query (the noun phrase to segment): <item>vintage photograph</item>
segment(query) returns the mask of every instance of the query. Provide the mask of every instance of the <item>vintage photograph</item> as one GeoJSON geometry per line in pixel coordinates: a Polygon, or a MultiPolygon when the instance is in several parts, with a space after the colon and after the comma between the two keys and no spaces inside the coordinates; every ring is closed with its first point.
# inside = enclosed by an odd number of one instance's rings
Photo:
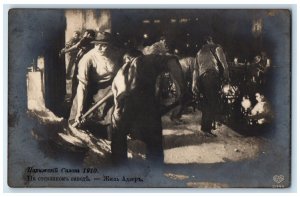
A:
{"type": "Polygon", "coordinates": [[[289,188],[291,184],[291,79],[292,12],[287,9],[92,9],[68,9],[17,8],[8,10],[8,172],[8,186],[15,188],[38,188],[42,187],[69,188],[210,188],[289,188]]]}

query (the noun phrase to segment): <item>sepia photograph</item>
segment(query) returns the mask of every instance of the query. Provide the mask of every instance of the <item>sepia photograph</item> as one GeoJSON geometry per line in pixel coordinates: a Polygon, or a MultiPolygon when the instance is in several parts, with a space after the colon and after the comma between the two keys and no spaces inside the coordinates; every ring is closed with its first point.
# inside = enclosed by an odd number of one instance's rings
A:
{"type": "Polygon", "coordinates": [[[278,189],[291,187],[291,135],[291,96],[292,40],[292,10],[280,8],[276,9],[235,9],[175,8],[167,9],[131,8],[62,9],[38,8],[13,8],[8,11],[8,107],[7,185],[13,188],[268,188],[278,189]]]}

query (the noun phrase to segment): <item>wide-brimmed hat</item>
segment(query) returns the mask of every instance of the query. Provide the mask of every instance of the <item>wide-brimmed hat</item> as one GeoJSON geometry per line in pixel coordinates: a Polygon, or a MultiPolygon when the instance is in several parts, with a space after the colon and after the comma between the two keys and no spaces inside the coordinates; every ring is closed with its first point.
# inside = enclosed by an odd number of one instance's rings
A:
{"type": "Polygon", "coordinates": [[[112,42],[112,38],[110,33],[106,32],[99,32],[96,37],[95,40],[94,40],[90,43],[104,43],[106,44],[112,42]]]}

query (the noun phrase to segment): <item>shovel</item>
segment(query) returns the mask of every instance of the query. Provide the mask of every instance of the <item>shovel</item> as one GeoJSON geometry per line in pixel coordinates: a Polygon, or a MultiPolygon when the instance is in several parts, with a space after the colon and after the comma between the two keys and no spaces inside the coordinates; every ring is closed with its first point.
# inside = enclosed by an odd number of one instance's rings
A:
{"type": "MultiPolygon", "coordinates": [[[[82,115],[81,119],[86,119],[88,115],[90,115],[94,111],[101,105],[106,101],[112,97],[113,97],[113,94],[111,90],[110,90],[105,97],[104,97],[96,103],[86,112],[82,115]]],[[[76,127],[80,124],[77,122],[73,122],[75,123],[71,124],[72,127],[76,127]]],[[[75,120],[71,121],[72,122],[75,120]]]]}

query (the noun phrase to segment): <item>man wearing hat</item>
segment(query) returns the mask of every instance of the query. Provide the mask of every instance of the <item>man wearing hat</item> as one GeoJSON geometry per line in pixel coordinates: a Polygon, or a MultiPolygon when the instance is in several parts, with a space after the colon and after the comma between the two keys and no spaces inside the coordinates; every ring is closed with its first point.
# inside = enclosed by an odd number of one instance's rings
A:
{"type": "MultiPolygon", "coordinates": [[[[92,103],[100,100],[104,97],[111,91],[111,87],[112,81],[118,70],[117,64],[118,66],[117,60],[109,57],[109,51],[111,40],[111,34],[106,32],[102,32],[97,35],[95,39],[92,43],[94,43],[94,48],[84,55],[79,62],[78,67],[78,73],[77,77],[79,81],[75,98],[74,98],[69,120],[75,119],[75,122],[80,123],[85,120],[81,120],[82,115],[90,108],[92,103]]],[[[97,122],[101,122],[102,125],[108,125],[110,120],[103,118],[106,114],[110,104],[114,102],[112,97],[110,101],[109,99],[105,104],[101,105],[96,114],[92,117],[95,117],[97,122]]]]}

